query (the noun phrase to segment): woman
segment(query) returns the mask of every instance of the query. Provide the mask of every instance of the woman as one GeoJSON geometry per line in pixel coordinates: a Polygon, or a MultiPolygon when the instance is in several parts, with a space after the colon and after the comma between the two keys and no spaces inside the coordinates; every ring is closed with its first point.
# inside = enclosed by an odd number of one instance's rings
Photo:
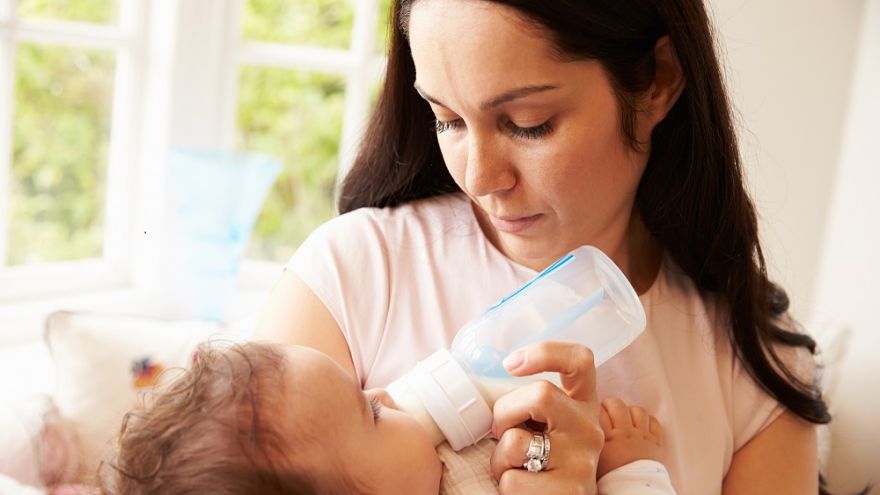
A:
{"type": "Polygon", "coordinates": [[[383,386],[436,348],[448,345],[458,327],[568,251],[585,243],[600,248],[619,265],[641,297],[649,317],[646,332],[630,347],[592,374],[590,353],[552,354],[539,347],[524,354],[520,372],[576,370],[581,382],[560,389],[542,385],[516,391],[495,416],[499,442],[491,462],[502,493],[593,493],[602,432],[597,427],[598,400],[617,395],[657,416],[666,431],[665,460],[678,493],[817,493],[815,425],[829,421],[828,411],[811,379],[813,340],[796,332],[786,314],[787,296],[767,279],[753,206],[745,191],[735,134],[705,9],[700,0],[618,0],[606,2],[552,2],[529,0],[399,0],[395,3],[386,81],[355,164],[342,186],[339,217],[317,230],[296,253],[271,298],[259,334],[264,337],[311,346],[327,353],[368,387],[383,386]],[[531,435],[515,425],[527,417],[547,423],[553,449],[548,468],[534,474],[521,466],[531,435]]]}

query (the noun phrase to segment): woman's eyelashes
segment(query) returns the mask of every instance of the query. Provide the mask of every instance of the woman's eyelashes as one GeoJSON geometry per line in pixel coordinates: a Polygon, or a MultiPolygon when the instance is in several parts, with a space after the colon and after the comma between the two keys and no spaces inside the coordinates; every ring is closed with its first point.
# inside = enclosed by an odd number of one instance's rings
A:
{"type": "Polygon", "coordinates": [[[548,135],[552,130],[552,129],[548,121],[538,126],[525,128],[519,127],[511,123],[508,124],[508,128],[511,134],[516,137],[526,139],[537,139],[548,135]]]}
{"type": "Polygon", "coordinates": [[[462,124],[461,119],[457,119],[449,121],[443,121],[435,118],[434,123],[434,129],[437,134],[439,134],[451,129],[456,129],[462,124]]]}
{"type": "MultiPolygon", "coordinates": [[[[516,125],[512,122],[508,122],[507,125],[508,132],[514,137],[524,139],[537,139],[548,135],[552,130],[550,123],[546,122],[537,126],[524,128],[516,125]]],[[[439,134],[449,130],[453,130],[458,129],[464,125],[462,119],[458,119],[446,121],[435,119],[434,124],[435,133],[439,134]]]]}
{"type": "Polygon", "coordinates": [[[372,411],[374,421],[378,421],[380,417],[383,406],[380,400],[377,396],[370,396],[369,401],[372,411]]]}

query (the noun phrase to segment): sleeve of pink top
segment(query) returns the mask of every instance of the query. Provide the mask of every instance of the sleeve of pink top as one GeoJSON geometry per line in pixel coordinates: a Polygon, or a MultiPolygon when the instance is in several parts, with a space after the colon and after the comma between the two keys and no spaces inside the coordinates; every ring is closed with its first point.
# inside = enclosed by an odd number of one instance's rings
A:
{"type": "Polygon", "coordinates": [[[370,218],[362,212],[356,211],[336,218],[318,228],[301,244],[285,267],[303,281],[323,303],[336,321],[348,345],[358,378],[362,385],[369,374],[384,332],[389,304],[389,282],[386,251],[378,231],[373,225],[370,218]]]}
{"type": "MultiPolygon", "coordinates": [[[[784,406],[762,389],[747,372],[740,361],[736,360],[733,379],[734,387],[733,409],[734,413],[734,451],[738,450],[772,423],[786,410],[784,406]]],[[[777,344],[775,348],[781,359],[798,378],[805,383],[813,383],[816,363],[814,358],[807,349],[800,347],[795,348],[777,344]]]]}

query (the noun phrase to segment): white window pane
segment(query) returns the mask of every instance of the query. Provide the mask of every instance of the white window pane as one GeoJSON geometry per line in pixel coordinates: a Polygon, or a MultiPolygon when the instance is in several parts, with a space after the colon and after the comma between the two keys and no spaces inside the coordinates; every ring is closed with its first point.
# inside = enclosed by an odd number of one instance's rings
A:
{"type": "Polygon", "coordinates": [[[20,45],[17,52],[15,82],[15,114],[13,120],[13,147],[9,211],[8,264],[13,265],[101,257],[103,240],[103,211],[115,64],[114,53],[104,51],[40,45],[20,45]]]}
{"type": "Polygon", "coordinates": [[[338,165],[338,157],[344,96],[344,81],[341,77],[276,68],[244,67],[241,72],[238,116],[239,146],[243,149],[268,153],[281,159],[284,167],[266,201],[259,217],[248,253],[248,257],[286,262],[293,250],[314,228],[331,217],[335,211],[333,197],[338,165]]]}
{"type": "Polygon", "coordinates": [[[118,22],[119,12],[119,0],[18,0],[18,16],[24,18],[43,18],[57,20],[101,23],[110,24],[118,22]]]}
{"type": "Polygon", "coordinates": [[[354,14],[353,0],[247,0],[244,11],[243,20],[244,37],[249,40],[312,45],[330,48],[349,48],[354,14]]]}

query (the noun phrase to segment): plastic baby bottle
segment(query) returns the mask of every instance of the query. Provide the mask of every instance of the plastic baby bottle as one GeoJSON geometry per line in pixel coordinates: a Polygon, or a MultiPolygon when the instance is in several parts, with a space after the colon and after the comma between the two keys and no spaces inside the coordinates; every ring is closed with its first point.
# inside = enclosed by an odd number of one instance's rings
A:
{"type": "Polygon", "coordinates": [[[463,326],[454,339],[450,349],[439,350],[418,363],[412,370],[389,385],[387,391],[402,409],[417,419],[431,436],[435,446],[446,440],[455,451],[478,442],[490,432],[494,402],[507,392],[534,380],[543,379],[559,384],[557,373],[547,373],[525,377],[512,377],[502,366],[504,358],[518,349],[539,341],[563,341],[582,344],[592,350],[597,367],[634,341],[644,329],[646,320],[644,310],[634,290],[618,267],[603,253],[594,247],[583,246],[568,253],[527,283],[463,326]]]}

